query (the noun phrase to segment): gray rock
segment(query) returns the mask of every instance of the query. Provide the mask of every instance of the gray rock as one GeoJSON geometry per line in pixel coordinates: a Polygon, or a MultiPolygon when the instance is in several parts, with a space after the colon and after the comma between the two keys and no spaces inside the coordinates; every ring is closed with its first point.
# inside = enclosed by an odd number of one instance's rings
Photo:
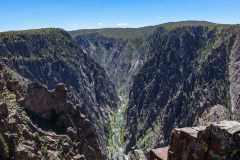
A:
{"type": "Polygon", "coordinates": [[[6,103],[2,102],[0,102],[0,113],[3,117],[7,118],[9,114],[8,107],[6,103]]]}
{"type": "Polygon", "coordinates": [[[84,156],[85,155],[79,155],[79,154],[75,156],[74,155],[73,160],[86,160],[84,156]]]}
{"type": "Polygon", "coordinates": [[[195,160],[212,159],[225,159],[238,160],[240,157],[239,141],[240,123],[235,121],[222,121],[218,123],[213,123],[206,127],[183,128],[175,129],[172,132],[171,137],[171,141],[169,150],[168,155],[168,160],[177,160],[181,159],[188,160],[197,159],[195,160]]]}
{"type": "Polygon", "coordinates": [[[231,118],[231,114],[227,108],[221,105],[215,105],[215,106],[207,108],[204,112],[197,120],[194,124],[195,125],[207,125],[214,122],[219,122],[225,120],[230,120],[231,118]]]}
{"type": "Polygon", "coordinates": [[[132,160],[147,160],[147,159],[143,151],[141,150],[135,150],[129,154],[129,159],[132,160]]]}

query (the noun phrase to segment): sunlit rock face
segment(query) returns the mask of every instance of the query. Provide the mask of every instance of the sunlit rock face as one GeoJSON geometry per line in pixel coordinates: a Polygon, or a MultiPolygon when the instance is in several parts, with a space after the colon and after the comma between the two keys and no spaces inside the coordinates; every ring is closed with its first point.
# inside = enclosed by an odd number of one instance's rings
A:
{"type": "Polygon", "coordinates": [[[218,121],[226,119],[238,119],[238,114],[239,106],[238,102],[239,98],[238,68],[239,38],[240,30],[239,26],[232,26],[209,24],[184,24],[180,25],[172,25],[159,27],[151,37],[151,42],[150,46],[151,50],[150,57],[134,78],[133,83],[129,93],[129,104],[126,112],[125,125],[126,129],[125,132],[126,152],[135,149],[142,149],[162,147],[168,145],[171,132],[173,128],[208,124],[208,122],[218,121]]]}
{"type": "MultiPolygon", "coordinates": [[[[3,91],[6,89],[11,92],[10,97],[14,97],[18,103],[21,103],[24,109],[31,118],[30,120],[41,128],[58,133],[66,133],[69,125],[66,123],[71,123],[67,118],[65,113],[69,111],[74,112],[71,108],[70,102],[74,106],[79,106],[81,111],[88,120],[88,125],[92,127],[96,136],[97,143],[91,141],[94,144],[82,146],[83,150],[88,151],[89,156],[99,153],[107,154],[106,148],[109,135],[109,124],[110,118],[117,107],[118,97],[114,86],[107,76],[103,68],[98,65],[90,56],[83,52],[77,43],[71,37],[67,32],[61,29],[41,29],[37,30],[32,30],[12,32],[6,32],[0,33],[0,53],[1,63],[8,68],[9,74],[0,77],[0,90],[3,91]],[[95,144],[101,149],[95,153],[93,149],[87,150],[87,147],[95,144]],[[23,79],[27,81],[20,89],[18,83],[23,79]],[[10,73],[12,76],[18,75],[20,78],[11,79],[10,73]],[[65,87],[57,84],[64,83],[65,87]],[[31,82],[38,82],[39,84],[35,83],[31,84],[31,82]],[[62,123],[66,127],[61,127],[62,123]],[[66,87],[68,91],[66,95],[66,87]],[[42,85],[47,86],[42,88],[42,85]],[[25,93],[27,93],[25,98],[25,93]],[[28,89],[29,82],[30,84],[28,89]]],[[[19,148],[19,152],[30,145],[26,144],[26,147],[19,148]]],[[[76,112],[78,119],[81,119],[81,115],[76,112]]]]}
{"type": "Polygon", "coordinates": [[[240,140],[239,142],[240,136],[239,134],[240,130],[240,123],[235,121],[222,121],[218,123],[213,123],[205,127],[200,127],[184,128],[174,129],[171,134],[171,140],[169,149],[168,154],[168,160],[181,160],[179,159],[190,160],[194,159],[198,160],[217,159],[229,159],[236,160],[240,158],[240,149],[239,151],[240,144],[240,140]]]}

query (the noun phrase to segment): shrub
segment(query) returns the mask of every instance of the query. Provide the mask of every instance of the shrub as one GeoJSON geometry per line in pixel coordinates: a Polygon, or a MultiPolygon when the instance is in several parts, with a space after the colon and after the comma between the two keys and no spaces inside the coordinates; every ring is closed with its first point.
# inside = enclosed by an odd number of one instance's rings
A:
{"type": "Polygon", "coordinates": [[[1,133],[0,136],[0,159],[2,160],[6,160],[8,158],[9,154],[8,147],[1,133]]]}
{"type": "Polygon", "coordinates": [[[42,157],[48,157],[48,149],[46,145],[42,145],[44,146],[41,146],[41,153],[42,157]]]}

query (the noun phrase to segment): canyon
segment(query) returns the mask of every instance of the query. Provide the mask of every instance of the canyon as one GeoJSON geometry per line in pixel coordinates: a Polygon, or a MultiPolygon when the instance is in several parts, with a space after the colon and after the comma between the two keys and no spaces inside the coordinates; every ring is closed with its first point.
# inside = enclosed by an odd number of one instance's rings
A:
{"type": "Polygon", "coordinates": [[[53,28],[21,31],[4,32],[0,33],[0,145],[0,159],[17,159],[21,160],[32,159],[81,159],[92,160],[123,159],[138,160],[153,159],[186,160],[196,159],[200,160],[215,159],[239,159],[240,149],[239,137],[240,127],[239,121],[240,117],[239,95],[240,91],[239,77],[240,73],[240,25],[217,24],[203,21],[184,21],[139,28],[119,28],[91,29],[68,31],[53,28]]]}

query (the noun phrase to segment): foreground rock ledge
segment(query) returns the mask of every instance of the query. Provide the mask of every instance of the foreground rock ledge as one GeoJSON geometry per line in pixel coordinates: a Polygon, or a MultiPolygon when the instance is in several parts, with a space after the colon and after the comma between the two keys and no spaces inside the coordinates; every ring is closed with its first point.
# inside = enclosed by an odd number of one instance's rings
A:
{"type": "Polygon", "coordinates": [[[174,129],[171,134],[171,140],[169,149],[168,154],[168,160],[240,160],[240,123],[233,121],[222,121],[218,123],[213,123],[205,127],[194,127],[186,128],[174,129]]]}

